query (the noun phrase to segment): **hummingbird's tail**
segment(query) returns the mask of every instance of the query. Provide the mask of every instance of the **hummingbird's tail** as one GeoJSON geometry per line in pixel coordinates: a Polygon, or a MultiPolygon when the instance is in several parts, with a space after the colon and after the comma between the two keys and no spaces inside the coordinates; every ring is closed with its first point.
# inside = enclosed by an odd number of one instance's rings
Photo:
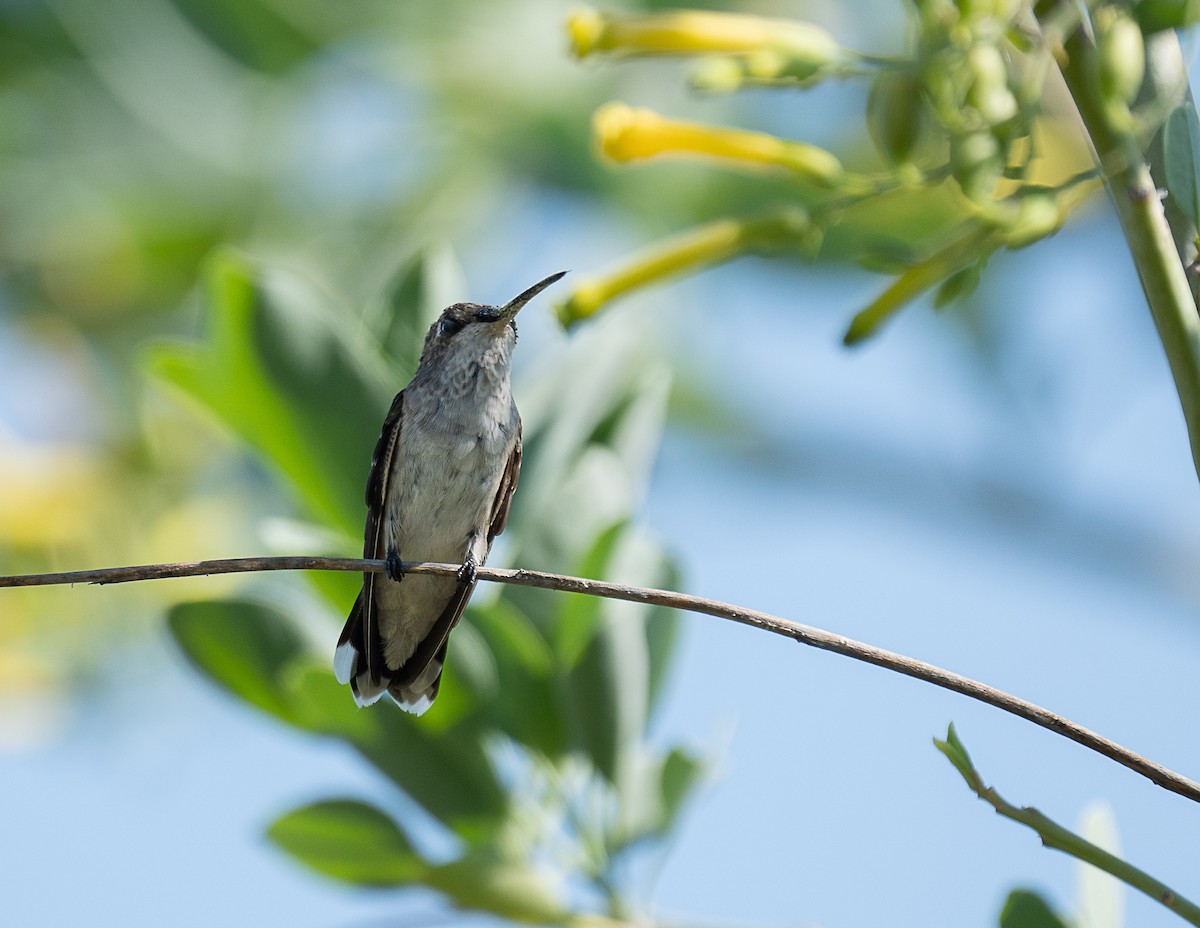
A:
{"type": "MultiPolygon", "coordinates": [[[[444,639],[435,657],[427,663],[416,679],[402,680],[404,669],[391,673],[386,670],[378,675],[372,675],[366,661],[365,635],[368,634],[369,624],[366,620],[363,592],[360,591],[341,634],[334,656],[334,675],[340,683],[350,685],[355,701],[360,707],[373,704],[386,692],[406,711],[420,715],[428,709],[437,695],[446,654],[444,639]]],[[[377,651],[382,654],[382,641],[377,646],[377,651]]]]}
{"type": "Polygon", "coordinates": [[[340,684],[350,684],[356,703],[360,706],[369,705],[377,701],[388,688],[389,681],[385,679],[372,679],[364,657],[366,651],[364,638],[365,630],[363,593],[360,591],[339,639],[334,658],[335,676],[340,684]]]}
{"type": "Polygon", "coordinates": [[[416,715],[422,715],[431,705],[439,691],[442,672],[446,656],[446,646],[444,643],[434,659],[430,661],[417,679],[411,683],[405,684],[397,680],[389,683],[387,691],[400,707],[416,715]]]}

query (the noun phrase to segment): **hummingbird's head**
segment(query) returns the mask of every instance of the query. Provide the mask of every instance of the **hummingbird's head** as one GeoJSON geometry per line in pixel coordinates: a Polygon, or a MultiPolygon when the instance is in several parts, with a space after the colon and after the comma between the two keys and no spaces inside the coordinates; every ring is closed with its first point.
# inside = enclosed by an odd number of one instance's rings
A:
{"type": "Polygon", "coordinates": [[[427,332],[421,357],[421,367],[435,366],[442,368],[458,362],[465,365],[491,358],[504,361],[506,366],[516,339],[516,314],[535,296],[565,275],[564,271],[549,276],[523,292],[503,306],[495,306],[470,303],[456,303],[446,308],[427,332]]]}

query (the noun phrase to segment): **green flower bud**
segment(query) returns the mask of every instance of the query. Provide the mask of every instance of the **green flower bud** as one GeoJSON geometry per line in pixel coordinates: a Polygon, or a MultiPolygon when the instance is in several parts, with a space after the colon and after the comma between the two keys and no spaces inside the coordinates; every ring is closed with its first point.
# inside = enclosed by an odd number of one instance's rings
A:
{"type": "Polygon", "coordinates": [[[1019,249],[1054,234],[1061,226],[1065,218],[1054,196],[1049,193],[1031,193],[1021,197],[1016,216],[1002,233],[1004,244],[1011,249],[1019,249]]]}
{"type": "Polygon", "coordinates": [[[1008,85],[1008,71],[1002,54],[996,46],[978,43],[968,52],[967,63],[973,75],[973,81],[967,95],[967,103],[976,110],[987,125],[996,125],[1014,117],[1018,111],[1017,102],[1008,85]]]}
{"type": "Polygon", "coordinates": [[[883,157],[891,164],[899,164],[908,161],[918,140],[925,109],[920,82],[915,74],[905,71],[885,70],[880,72],[872,84],[867,103],[867,127],[873,142],[883,157]]]}
{"type": "Polygon", "coordinates": [[[1021,0],[956,0],[956,4],[965,19],[973,20],[972,31],[978,35],[998,36],[1002,34],[1013,21],[1021,8],[1021,0]]]}
{"type": "Polygon", "coordinates": [[[690,83],[696,90],[718,93],[735,91],[742,87],[746,80],[744,62],[738,59],[726,57],[704,59],[694,68],[690,76],[690,83]]]}
{"type": "Polygon", "coordinates": [[[973,75],[973,85],[989,87],[995,85],[1007,85],[1007,67],[1002,54],[995,45],[985,44],[977,44],[971,48],[967,55],[967,63],[973,75]]]}
{"type": "Polygon", "coordinates": [[[996,183],[1003,172],[1003,158],[998,141],[988,132],[980,131],[952,138],[950,146],[951,172],[963,192],[969,199],[979,201],[990,199],[996,183]]]}
{"type": "Polygon", "coordinates": [[[1099,90],[1105,102],[1128,104],[1133,102],[1142,84],[1145,72],[1145,51],[1141,30],[1125,11],[1114,7],[1108,7],[1097,11],[1093,20],[1096,32],[1096,50],[1099,90]]]}

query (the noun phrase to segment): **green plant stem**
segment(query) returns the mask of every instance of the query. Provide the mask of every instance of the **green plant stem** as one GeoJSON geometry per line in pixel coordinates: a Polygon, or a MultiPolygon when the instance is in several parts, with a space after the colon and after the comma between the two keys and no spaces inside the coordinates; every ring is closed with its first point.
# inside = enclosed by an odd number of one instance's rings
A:
{"type": "Polygon", "coordinates": [[[1150,897],[1192,924],[1200,926],[1200,907],[1179,895],[1169,887],[1138,868],[1059,825],[1034,807],[1015,807],[1008,803],[990,787],[977,795],[994,807],[998,814],[1027,826],[1037,832],[1044,846],[1061,851],[1109,874],[1150,897]]]}
{"type": "Polygon", "coordinates": [[[940,750],[947,755],[959,770],[970,789],[1000,815],[1028,827],[1037,833],[1045,847],[1058,850],[1105,872],[1153,899],[1192,924],[1200,927],[1200,908],[1158,880],[1129,863],[1058,824],[1035,808],[1014,806],[997,793],[995,789],[985,785],[952,729],[946,742],[935,741],[940,750]]]}
{"type": "MultiPolygon", "coordinates": [[[[1113,201],[1148,304],[1168,360],[1185,419],[1194,464],[1200,476],[1200,320],[1183,265],[1179,259],[1154,179],[1135,139],[1111,128],[1096,95],[1093,78],[1086,63],[1091,41],[1080,27],[1076,29],[1064,41],[1065,61],[1060,59],[1060,69],[1094,148],[1100,170],[1113,201]]],[[[1036,9],[1039,19],[1057,14],[1061,3],[1040,3],[1036,9]]]]}

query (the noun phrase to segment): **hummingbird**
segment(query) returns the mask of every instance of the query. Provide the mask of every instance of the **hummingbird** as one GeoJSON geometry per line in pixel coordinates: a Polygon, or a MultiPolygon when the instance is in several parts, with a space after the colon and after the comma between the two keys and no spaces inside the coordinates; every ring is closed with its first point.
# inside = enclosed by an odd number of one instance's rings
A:
{"type": "Polygon", "coordinates": [[[545,278],[501,307],[460,302],[447,307],[427,332],[415,376],[393,399],[373,455],[366,487],[365,559],[384,559],[387,576],[368,571],[338,642],[333,663],[338,681],[350,684],[356,703],[369,706],[387,692],[403,709],[420,716],[437,696],[450,633],[460,619],[475,586],[477,568],[485,562],[495,538],[504,530],[519,475],[522,451],[521,419],[511,394],[511,361],[517,338],[515,315],[535,296],[565,275],[565,270],[545,278]],[[401,559],[461,564],[456,576],[404,575],[401,559]]]}

